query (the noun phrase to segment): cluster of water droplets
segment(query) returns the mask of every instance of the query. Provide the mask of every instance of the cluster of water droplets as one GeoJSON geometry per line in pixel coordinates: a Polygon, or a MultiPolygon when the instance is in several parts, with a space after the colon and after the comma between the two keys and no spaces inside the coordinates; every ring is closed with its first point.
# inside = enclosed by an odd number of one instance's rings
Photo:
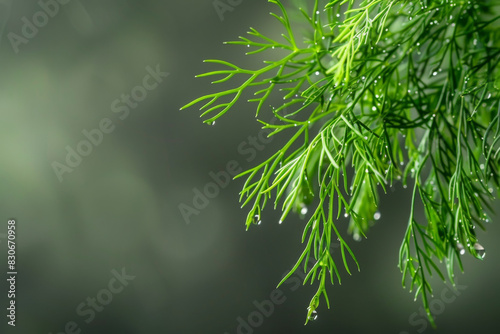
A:
{"type": "MultiPolygon", "coordinates": [[[[486,254],[485,248],[480,244],[479,243],[475,243],[473,246],[474,251],[476,252],[479,257],[484,258],[486,254]]],[[[460,255],[464,255],[466,252],[465,248],[461,243],[457,243],[457,250],[459,251],[460,255]]]]}

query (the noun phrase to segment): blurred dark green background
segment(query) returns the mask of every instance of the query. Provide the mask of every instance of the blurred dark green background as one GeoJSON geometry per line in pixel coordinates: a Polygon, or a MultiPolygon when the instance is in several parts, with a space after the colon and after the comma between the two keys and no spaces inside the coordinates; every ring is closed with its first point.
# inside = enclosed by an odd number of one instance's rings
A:
{"type": "MultiPolygon", "coordinates": [[[[246,211],[239,208],[238,194],[244,180],[233,181],[186,223],[178,207],[182,203],[193,206],[194,189],[201,189],[212,180],[209,173],[223,171],[232,159],[245,169],[268,157],[279,145],[279,138],[257,150],[255,160],[237,150],[251,136],[258,136],[261,127],[254,119],[254,105],[241,103],[213,126],[203,124],[195,107],[180,113],[179,108],[194,98],[215,90],[206,79],[195,79],[194,75],[216,68],[202,59],[220,58],[253,68],[262,64],[260,57],[242,57],[245,48],[221,44],[245,33],[250,25],[275,35],[281,32],[267,12],[277,9],[265,0],[220,1],[234,9],[218,15],[213,0],[155,1],[73,0],[64,5],[38,29],[37,35],[20,42],[11,33],[22,37],[23,18],[44,20],[38,1],[0,0],[0,131],[1,135],[0,196],[0,249],[1,277],[7,277],[7,219],[17,219],[17,327],[7,326],[7,281],[0,282],[1,333],[79,333],[74,326],[83,333],[238,333],[238,318],[258,324],[239,333],[433,333],[420,312],[421,303],[401,287],[397,258],[409,211],[410,190],[397,185],[381,199],[381,217],[365,241],[351,243],[361,265],[361,272],[343,276],[343,285],[329,288],[333,310],[320,306],[318,320],[304,327],[306,308],[315,290],[310,285],[296,290],[293,283],[281,288],[286,300],[260,319],[254,302],[267,301],[284,272],[291,268],[302,249],[300,238],[305,221],[295,216],[279,226],[277,211],[265,211],[262,224],[245,231],[246,211]],[[106,117],[114,127],[71,172],[56,176],[54,162],[65,163],[68,146],[74,150],[85,137],[82,131],[96,129],[106,117]],[[148,70],[157,68],[170,74],[126,115],[112,111],[112,103],[142,84],[148,70]],[[136,277],[122,284],[112,278],[122,272],[136,277]],[[97,298],[97,311],[90,312],[89,298],[97,298]]],[[[500,305],[498,228],[495,218],[479,239],[488,252],[483,263],[464,256],[465,274],[457,274],[461,292],[455,299],[446,286],[437,281],[434,307],[439,333],[495,333],[500,305]]],[[[339,227],[345,232],[346,221],[339,221],[339,227]]],[[[261,118],[271,120],[268,110],[261,118]]]]}

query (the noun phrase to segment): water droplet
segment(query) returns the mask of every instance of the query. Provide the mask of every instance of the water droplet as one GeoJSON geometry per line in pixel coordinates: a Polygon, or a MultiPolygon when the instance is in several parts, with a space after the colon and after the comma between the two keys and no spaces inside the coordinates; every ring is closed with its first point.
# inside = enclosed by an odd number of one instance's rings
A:
{"type": "Polygon", "coordinates": [[[461,243],[457,243],[457,250],[459,251],[460,255],[464,255],[466,251],[465,250],[462,244],[461,243]]]}
{"type": "Polygon", "coordinates": [[[215,125],[215,121],[211,121],[213,122],[209,122],[206,124],[213,126],[215,125]]]}
{"type": "Polygon", "coordinates": [[[308,318],[311,321],[317,320],[317,318],[318,316],[316,311],[314,310],[308,318]]]}
{"type": "Polygon", "coordinates": [[[372,108],[372,111],[376,111],[377,109],[374,105],[372,108]]]}
{"type": "Polygon", "coordinates": [[[279,224],[282,224],[284,222],[281,220],[279,220],[279,224]]]}
{"type": "Polygon", "coordinates": [[[259,225],[261,224],[260,216],[259,215],[255,215],[253,219],[253,223],[259,225]]]}
{"type": "Polygon", "coordinates": [[[353,235],[353,239],[358,242],[361,241],[361,237],[359,233],[354,233],[353,235]]]}
{"type": "Polygon", "coordinates": [[[380,212],[376,212],[374,215],[374,219],[377,220],[379,220],[381,217],[381,213],[380,212]]]}
{"type": "Polygon", "coordinates": [[[308,211],[308,208],[304,205],[302,205],[301,212],[300,210],[301,215],[306,215],[308,211]]]}
{"type": "Polygon", "coordinates": [[[432,75],[435,76],[439,73],[435,71],[435,73],[434,71],[432,75]]]}
{"type": "Polygon", "coordinates": [[[484,258],[485,256],[485,252],[486,254],[484,247],[478,243],[475,243],[473,247],[474,249],[481,258],[484,258]]]}

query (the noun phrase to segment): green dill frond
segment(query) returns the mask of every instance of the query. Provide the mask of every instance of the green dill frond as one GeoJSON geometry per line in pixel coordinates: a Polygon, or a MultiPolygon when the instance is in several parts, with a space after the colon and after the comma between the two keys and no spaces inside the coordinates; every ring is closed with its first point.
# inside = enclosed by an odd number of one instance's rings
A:
{"type": "Polygon", "coordinates": [[[347,232],[357,239],[364,238],[377,215],[379,195],[398,182],[412,189],[411,209],[399,256],[402,284],[415,291],[415,298],[420,297],[430,320],[434,325],[427,297],[433,293],[428,277],[434,274],[453,283],[456,265],[463,271],[460,255],[466,252],[479,259],[484,258],[484,249],[479,243],[475,227],[483,228],[489,217],[485,214],[499,188],[500,134],[500,4],[496,1],[431,1],[364,0],[311,1],[310,9],[299,9],[304,22],[292,24],[286,9],[280,1],[272,0],[280,14],[271,13],[283,27],[282,39],[275,40],[251,28],[246,37],[230,43],[249,47],[248,55],[279,50],[282,58],[268,62],[258,70],[245,69],[227,61],[207,60],[219,69],[199,76],[217,78],[216,83],[229,81],[234,77],[244,77],[243,83],[234,88],[200,97],[182,108],[200,103],[205,122],[210,124],[227,112],[239,101],[244,91],[254,91],[257,118],[264,128],[271,129],[270,136],[287,136],[289,142],[263,162],[237,176],[246,178],[240,198],[243,206],[249,208],[246,224],[247,228],[259,220],[268,203],[282,211],[280,224],[294,211],[308,217],[303,234],[304,250],[293,268],[280,284],[302,266],[307,275],[304,282],[317,283],[319,288],[309,304],[306,320],[312,319],[323,297],[328,307],[327,283],[341,282],[340,266],[350,275],[353,266],[360,267],[345,235],[337,226],[341,214],[351,218],[347,232]],[[419,202],[423,205],[427,221],[416,221],[415,206],[419,202]],[[331,246],[334,240],[340,242],[340,264],[333,259],[331,246]],[[277,122],[266,123],[259,118],[262,112],[273,113],[277,122]],[[269,96],[281,96],[284,102],[268,109],[269,96]],[[297,35],[294,25],[308,25],[309,35],[297,35]]]}

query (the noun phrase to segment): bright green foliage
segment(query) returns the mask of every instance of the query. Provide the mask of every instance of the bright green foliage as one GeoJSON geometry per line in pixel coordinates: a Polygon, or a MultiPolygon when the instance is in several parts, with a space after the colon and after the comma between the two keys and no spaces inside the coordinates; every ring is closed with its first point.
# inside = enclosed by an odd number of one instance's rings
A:
{"type": "Polygon", "coordinates": [[[269,38],[252,28],[246,37],[231,43],[248,46],[251,54],[280,48],[281,59],[267,62],[258,70],[244,69],[226,61],[208,60],[225,68],[199,76],[224,76],[217,83],[239,76],[247,79],[236,88],[201,97],[183,108],[203,102],[201,109],[209,125],[233,107],[245,90],[254,90],[258,116],[268,109],[267,101],[271,94],[282,95],[283,103],[270,109],[278,121],[272,124],[258,120],[274,134],[289,135],[289,142],[264,162],[240,175],[247,178],[240,196],[244,206],[250,206],[246,228],[259,219],[269,199],[282,210],[282,222],[292,210],[306,214],[308,205],[314,208],[305,227],[302,240],[307,245],[288,277],[303,264],[308,275],[303,283],[319,281],[319,287],[308,308],[307,320],[319,306],[322,294],[329,305],[325,281],[341,280],[338,265],[333,259],[331,251],[332,240],[339,239],[342,264],[349,274],[351,258],[360,266],[336,224],[341,215],[351,216],[348,230],[356,239],[365,236],[377,209],[379,188],[385,191],[399,180],[414,189],[407,230],[400,250],[399,267],[403,275],[403,286],[409,281],[416,298],[420,296],[431,320],[427,296],[433,292],[427,277],[434,274],[446,280],[439,263],[444,261],[447,277],[453,284],[455,263],[462,269],[460,254],[467,251],[480,260],[485,254],[478,242],[475,228],[489,221],[485,213],[499,185],[500,133],[500,33],[500,3],[496,1],[400,1],[392,0],[310,2],[312,8],[301,11],[310,32],[308,36],[297,36],[281,1],[270,0],[282,10],[280,15],[272,14],[283,26],[283,40],[279,41],[269,38]],[[417,200],[424,205],[427,222],[417,222],[414,211],[417,200]],[[312,267],[306,268],[311,256],[317,261],[312,267]]]}

